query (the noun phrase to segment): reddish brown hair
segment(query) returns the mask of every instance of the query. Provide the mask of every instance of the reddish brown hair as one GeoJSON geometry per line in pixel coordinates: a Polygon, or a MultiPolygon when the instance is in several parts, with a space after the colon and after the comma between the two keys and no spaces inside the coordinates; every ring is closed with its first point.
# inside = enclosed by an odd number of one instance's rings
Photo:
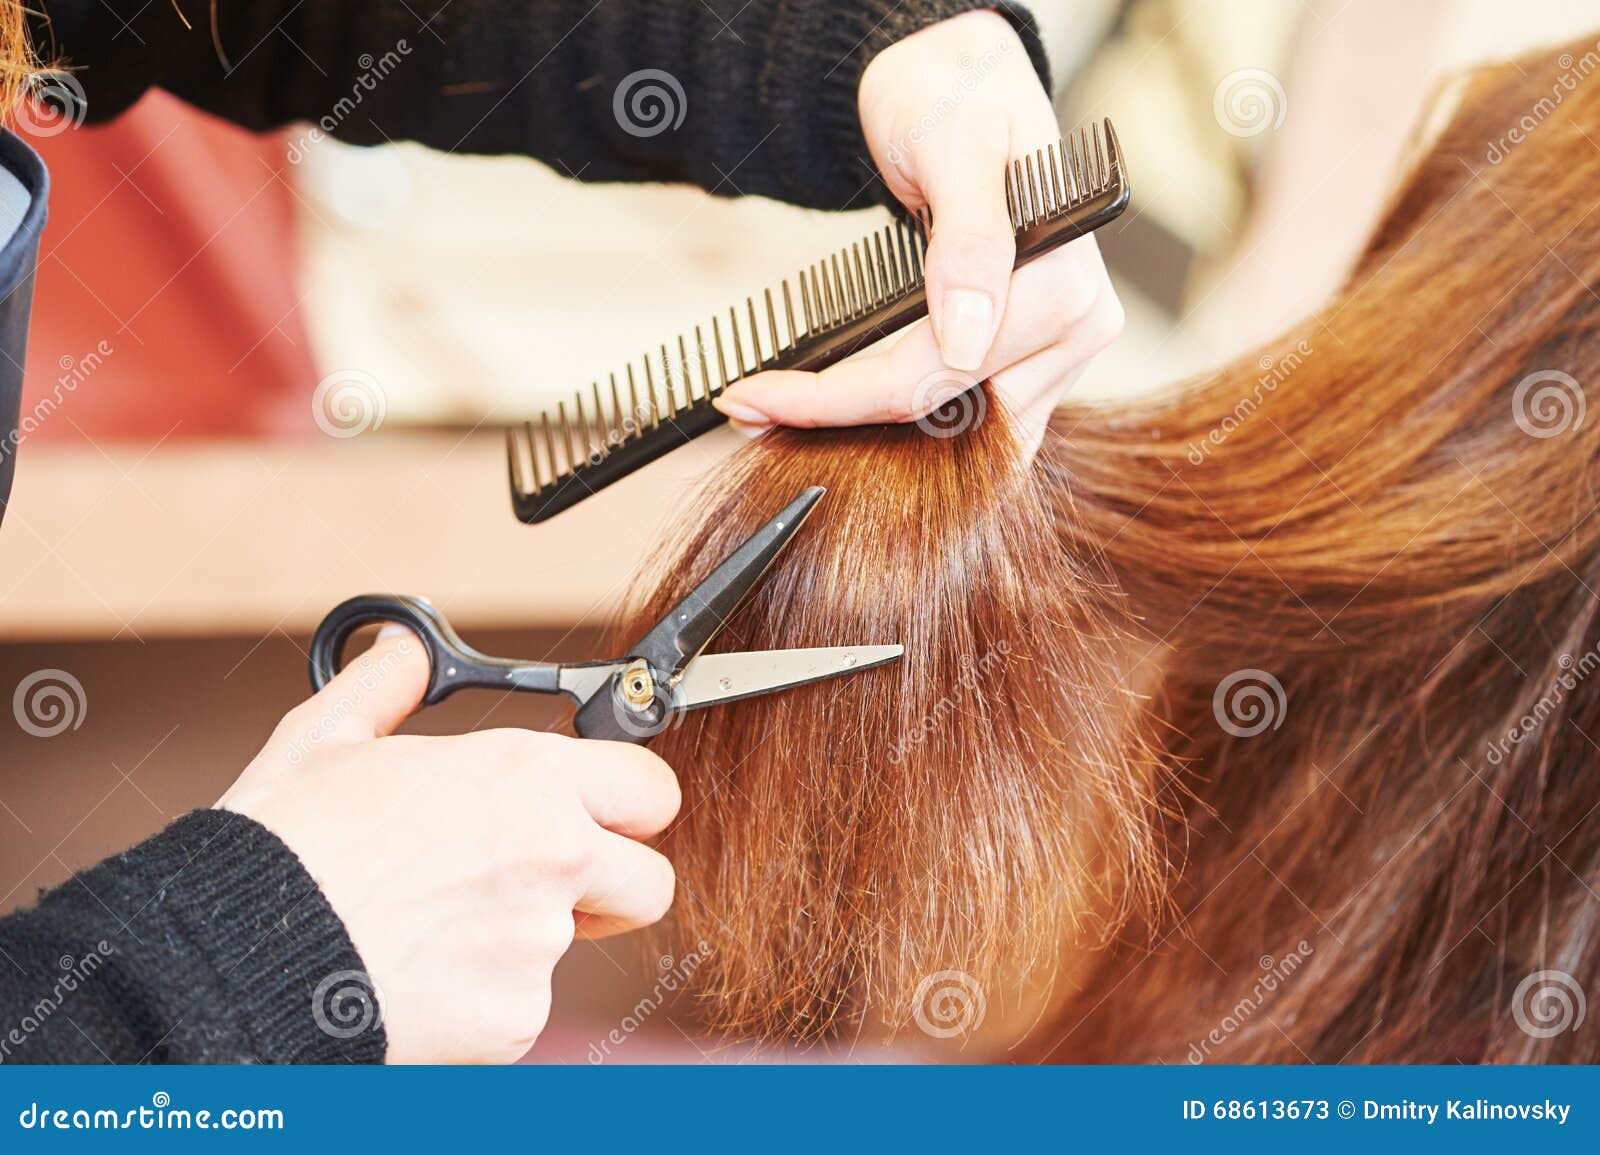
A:
{"type": "Polygon", "coordinates": [[[1600,529],[1594,516],[1600,421],[1582,418],[1600,347],[1600,212],[1594,211],[1600,87],[1571,76],[1600,50],[1586,44],[1473,75],[1451,120],[1405,181],[1348,285],[1316,318],[1209,379],[1155,398],[1061,411],[1032,471],[1018,472],[1003,414],[947,441],[911,428],[777,434],[748,449],[712,486],[726,495],[645,608],[658,612],[722,550],[805,484],[831,485],[825,505],[727,635],[738,648],[900,640],[908,652],[900,666],[697,715],[657,744],[685,780],[685,813],[671,841],[688,932],[719,948],[697,978],[713,1021],[746,1033],[818,1036],[860,1011],[895,1023],[915,1015],[929,975],[958,971],[995,1006],[1026,984],[1053,1008],[1012,1054],[1039,1060],[1594,1060],[1597,1032],[1574,1028],[1584,993],[1600,990],[1600,627],[1600,529]],[[960,675],[1003,644],[1015,651],[957,694],[960,675]],[[1507,128],[1537,120],[1508,150],[1507,128]]]}

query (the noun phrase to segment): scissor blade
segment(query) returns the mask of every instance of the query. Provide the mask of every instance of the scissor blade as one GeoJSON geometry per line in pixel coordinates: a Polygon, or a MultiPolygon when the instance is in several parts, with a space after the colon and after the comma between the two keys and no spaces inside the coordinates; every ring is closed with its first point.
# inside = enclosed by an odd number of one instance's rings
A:
{"type": "Polygon", "coordinates": [[[730,702],[881,666],[901,658],[904,648],[899,644],[760,651],[699,656],[687,666],[675,688],[673,708],[686,709],[730,702]]]}
{"type": "Polygon", "coordinates": [[[679,603],[631,649],[630,656],[644,659],[654,668],[673,677],[706,646],[797,531],[825,491],[823,487],[809,487],[741,545],[679,603]]]}

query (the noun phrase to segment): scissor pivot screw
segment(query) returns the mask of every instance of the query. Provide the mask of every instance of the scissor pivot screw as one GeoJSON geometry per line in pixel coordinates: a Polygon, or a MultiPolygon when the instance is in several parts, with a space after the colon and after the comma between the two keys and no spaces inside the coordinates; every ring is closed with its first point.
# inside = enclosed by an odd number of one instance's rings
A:
{"type": "Polygon", "coordinates": [[[655,684],[648,663],[642,659],[636,659],[624,669],[621,680],[621,695],[625,703],[630,709],[641,712],[651,710],[655,701],[655,684]]]}

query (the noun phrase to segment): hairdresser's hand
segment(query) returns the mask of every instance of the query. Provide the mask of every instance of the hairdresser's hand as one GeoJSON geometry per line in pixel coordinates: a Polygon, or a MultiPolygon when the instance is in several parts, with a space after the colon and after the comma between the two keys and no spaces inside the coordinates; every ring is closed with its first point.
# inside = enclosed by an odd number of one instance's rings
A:
{"type": "Polygon", "coordinates": [[[909,208],[932,207],[935,225],[927,261],[930,316],[883,351],[850,360],[818,374],[771,371],[731,387],[716,404],[744,427],[845,425],[916,420],[978,380],[990,378],[1037,446],[1049,413],[1086,364],[1120,333],[1124,315],[1093,238],[1083,238],[1013,274],[1014,244],[1006,207],[1003,172],[1009,162],[1061,137],[1052,106],[1019,38],[1004,17],[984,9],[928,27],[881,52],[864,71],[858,95],[866,141],[892,193],[909,208]]]}
{"type": "Polygon", "coordinates": [[[261,821],[297,853],[343,921],[378,992],[391,1062],[515,1061],[532,1045],[548,1018],[551,972],[574,938],[607,935],[653,923],[666,912],[674,892],[674,872],[665,858],[638,840],[659,833],[676,814],[681,796],[667,764],[643,747],[508,729],[450,737],[389,736],[422,698],[429,668],[419,641],[398,626],[316,695],[286,715],[262,751],[218,804],[261,821]]]}

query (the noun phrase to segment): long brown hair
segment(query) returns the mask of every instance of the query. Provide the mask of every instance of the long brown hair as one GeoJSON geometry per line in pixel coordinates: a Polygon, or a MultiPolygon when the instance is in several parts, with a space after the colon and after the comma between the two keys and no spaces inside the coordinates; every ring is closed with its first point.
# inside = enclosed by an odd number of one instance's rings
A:
{"type": "Polygon", "coordinates": [[[1594,189],[1600,122],[1600,48],[1588,43],[1471,75],[1450,120],[1406,178],[1346,288],[1307,323],[1215,374],[1159,396],[1059,411],[1033,469],[1018,473],[1002,413],[951,439],[910,428],[776,434],[751,447],[710,486],[726,495],[648,600],[653,611],[699,576],[704,561],[807,483],[832,484],[825,507],[728,634],[737,647],[902,641],[901,666],[703,713],[657,743],[685,780],[685,811],[672,843],[686,928],[716,949],[696,978],[713,1021],[741,1032],[814,1037],[861,1013],[943,1034],[929,992],[954,973],[970,1006],[1041,994],[1049,1013],[1015,1027],[1012,1057],[1048,1061],[1544,1061],[1600,1058],[1600,1031],[1583,1013],[1600,977],[1600,529],[1595,516],[1600,420],[1585,417],[1587,384],[1600,368],[1600,214],[1594,189]],[[1004,643],[1015,651],[963,684],[960,675],[1004,643]]]}

